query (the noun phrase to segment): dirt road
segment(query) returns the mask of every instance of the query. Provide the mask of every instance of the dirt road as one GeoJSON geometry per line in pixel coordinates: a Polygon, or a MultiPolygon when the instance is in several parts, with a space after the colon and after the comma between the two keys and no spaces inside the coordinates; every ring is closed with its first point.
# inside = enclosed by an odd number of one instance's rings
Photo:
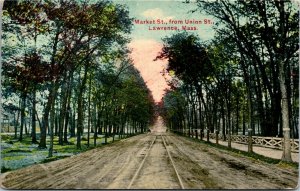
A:
{"type": "Polygon", "coordinates": [[[182,188],[189,189],[242,189],[246,188],[251,189],[262,189],[267,188],[272,189],[295,188],[297,185],[298,175],[298,171],[294,169],[286,168],[239,156],[236,154],[214,148],[207,145],[194,142],[186,138],[169,133],[157,132],[135,136],[128,139],[119,141],[112,144],[64,159],[44,164],[40,164],[3,174],[1,178],[2,187],[13,189],[72,189],[76,188],[81,189],[132,188],[147,189],[178,189],[182,188]]]}

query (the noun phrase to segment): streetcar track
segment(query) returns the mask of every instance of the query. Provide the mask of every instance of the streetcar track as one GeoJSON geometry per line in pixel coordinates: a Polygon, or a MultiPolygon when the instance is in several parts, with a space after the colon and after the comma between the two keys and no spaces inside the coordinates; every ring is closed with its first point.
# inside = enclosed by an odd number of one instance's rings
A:
{"type": "MultiPolygon", "coordinates": [[[[97,176],[93,177],[95,181],[99,182],[97,183],[102,183],[106,181],[107,177],[111,177],[112,182],[113,182],[118,178],[116,177],[127,168],[129,163],[131,159],[135,159],[132,156],[133,152],[129,152],[129,154],[123,154],[128,152],[126,151],[128,150],[124,151],[122,147],[116,157],[111,160],[114,161],[115,165],[112,167],[108,165],[108,167],[104,169],[104,171],[100,177],[97,176]],[[122,153],[121,155],[121,151],[122,149],[122,153]]],[[[142,145],[149,141],[148,140],[144,140],[141,142],[136,146],[137,148],[142,145]]],[[[107,183],[102,187],[106,187],[112,183],[110,182],[111,183],[107,183]]],[[[145,138],[144,136],[143,140],[145,138]]],[[[110,163],[112,163],[111,161],[110,163]]]]}
{"type": "Polygon", "coordinates": [[[155,136],[155,137],[151,144],[150,145],[148,150],[144,158],[139,167],[135,173],[128,186],[127,189],[130,189],[132,185],[136,179],[145,162],[146,159],[149,155],[151,149],[157,138],[157,136],[155,136]]]}
{"type": "Polygon", "coordinates": [[[216,188],[221,189],[217,182],[215,182],[213,177],[209,177],[210,175],[210,174],[207,169],[204,168],[195,161],[188,156],[174,141],[171,141],[172,143],[177,149],[183,158],[196,166],[198,166],[197,171],[193,170],[191,171],[194,175],[194,173],[202,175],[200,179],[202,180],[205,187],[210,189],[212,188],[216,188]],[[203,178],[204,177],[206,178],[203,178]]]}
{"type": "Polygon", "coordinates": [[[169,150],[168,149],[164,138],[162,134],[161,136],[162,140],[163,140],[163,144],[167,152],[168,156],[170,160],[174,170],[177,178],[179,182],[181,189],[184,189],[184,187],[181,179],[179,175],[176,167],[171,155],[170,154],[169,150]]]}
{"type": "Polygon", "coordinates": [[[225,151],[214,149],[209,149],[208,152],[204,152],[207,148],[198,144],[188,141],[181,137],[177,137],[173,134],[153,133],[123,141],[109,147],[105,147],[86,152],[75,156],[45,164],[40,164],[15,171],[10,172],[1,177],[2,188],[17,189],[87,189],[123,189],[127,188],[136,189],[231,189],[274,188],[292,188],[296,185],[298,176],[295,171],[283,169],[272,165],[263,165],[257,164],[243,158],[238,158],[225,151]],[[283,178],[285,182],[279,181],[279,177],[283,178]],[[249,171],[240,170],[241,166],[249,171]],[[224,156],[228,161],[221,160],[224,156]],[[270,171],[269,167],[275,168],[270,171]],[[233,166],[228,166],[228,162],[233,166]]]}
{"type": "MultiPolygon", "coordinates": [[[[151,143],[148,149],[146,154],[144,156],[143,160],[140,165],[136,172],[135,173],[128,186],[127,189],[130,189],[136,180],[141,171],[144,166],[145,162],[147,159],[151,150],[157,139],[157,138],[159,135],[155,135],[155,137],[153,141],[151,143]]],[[[180,188],[183,189],[184,189],[184,186],[181,177],[180,177],[177,169],[170,153],[168,149],[164,138],[163,135],[161,135],[160,136],[162,140],[163,144],[162,144],[165,149],[167,153],[168,158],[172,165],[174,171],[176,175],[176,177],[179,183],[180,188]]]]}
{"type": "MultiPolygon", "coordinates": [[[[209,155],[211,156],[218,161],[222,162],[224,164],[230,169],[238,170],[243,173],[250,176],[254,176],[257,178],[265,179],[266,178],[270,179],[270,182],[279,183],[285,186],[288,184],[286,182],[288,179],[286,177],[284,181],[276,176],[270,176],[269,173],[266,173],[267,170],[262,170],[261,167],[255,167],[248,164],[250,163],[244,163],[236,158],[231,157],[223,151],[218,151],[223,154],[222,155],[218,155],[210,151],[208,151],[209,155]]],[[[191,160],[194,164],[199,166],[201,167],[197,162],[192,159],[191,158],[192,155],[188,155],[175,143],[173,143],[182,155],[184,155],[191,160]]],[[[291,180],[292,182],[292,178],[288,180],[291,180]]]]}

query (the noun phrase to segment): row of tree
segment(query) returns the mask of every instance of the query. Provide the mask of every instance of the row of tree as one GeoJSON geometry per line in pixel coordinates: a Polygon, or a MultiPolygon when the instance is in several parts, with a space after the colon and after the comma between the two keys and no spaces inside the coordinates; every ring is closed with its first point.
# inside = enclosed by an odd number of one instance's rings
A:
{"type": "Polygon", "coordinates": [[[282,160],[291,161],[290,148],[290,136],[296,138],[300,135],[298,131],[299,107],[299,68],[298,64],[299,34],[299,13],[296,5],[289,1],[231,1],[227,0],[211,1],[198,0],[196,10],[214,16],[217,24],[214,28],[216,32],[215,38],[209,42],[202,42],[196,35],[185,33],[180,33],[164,39],[164,47],[156,59],[168,59],[169,63],[166,71],[173,77],[170,83],[172,88],[165,96],[163,100],[164,116],[165,121],[171,129],[179,131],[186,129],[200,129],[202,133],[206,128],[208,132],[220,131],[224,137],[228,137],[229,147],[231,140],[231,134],[246,133],[250,136],[255,134],[265,136],[275,136],[284,137],[284,151],[282,160]]]}
{"type": "Polygon", "coordinates": [[[128,35],[131,29],[132,22],[127,10],[124,6],[107,1],[74,1],[70,0],[44,1],[34,0],[36,1],[5,1],[3,13],[3,34],[2,38],[3,44],[2,50],[3,54],[3,75],[4,79],[2,84],[3,100],[3,108],[8,112],[20,114],[19,138],[22,142],[26,115],[30,113],[32,129],[31,135],[33,143],[38,143],[40,148],[46,148],[47,144],[46,137],[50,135],[50,143],[49,156],[52,156],[54,136],[58,136],[59,144],[68,143],[68,137],[77,137],[77,148],[81,149],[81,141],[85,128],[87,132],[88,146],[92,132],[95,146],[97,134],[105,134],[105,138],[117,134],[122,135],[143,132],[149,124],[153,122],[154,102],[151,93],[139,73],[134,67],[128,56],[129,52],[126,46],[129,40],[128,35]],[[37,141],[36,125],[38,120],[40,130],[39,141],[37,141]]]}

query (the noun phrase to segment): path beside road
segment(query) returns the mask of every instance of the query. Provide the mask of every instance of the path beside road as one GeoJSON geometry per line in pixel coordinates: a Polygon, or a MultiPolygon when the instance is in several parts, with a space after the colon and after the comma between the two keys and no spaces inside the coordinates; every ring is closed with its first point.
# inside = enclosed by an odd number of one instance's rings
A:
{"type": "MultiPolygon", "coordinates": [[[[253,145],[253,152],[254,152],[261,155],[272,158],[277,159],[281,159],[283,150],[269,148],[253,145]]],[[[232,142],[231,145],[232,148],[237,149],[243,151],[248,151],[248,145],[239,143],[232,142]]],[[[293,162],[299,162],[299,153],[292,152],[291,154],[293,162]]],[[[228,142],[227,141],[219,140],[219,144],[224,146],[228,146],[228,142]]],[[[216,143],[216,140],[214,139],[210,139],[210,142],[215,143],[216,143]]]]}

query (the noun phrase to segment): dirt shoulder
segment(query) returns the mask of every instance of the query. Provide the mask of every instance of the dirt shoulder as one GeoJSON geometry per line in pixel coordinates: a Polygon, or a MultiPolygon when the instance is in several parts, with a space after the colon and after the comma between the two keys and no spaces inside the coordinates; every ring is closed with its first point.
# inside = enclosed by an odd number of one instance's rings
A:
{"type": "Polygon", "coordinates": [[[167,188],[180,188],[176,176],[167,154],[166,149],[163,145],[162,139],[158,138],[151,148],[149,148],[155,137],[163,135],[166,141],[166,146],[172,157],[185,188],[209,189],[241,189],[245,188],[254,189],[272,188],[273,189],[296,188],[298,179],[298,169],[286,168],[241,156],[235,153],[215,148],[208,145],[199,143],[186,138],[169,133],[149,133],[136,136],[123,140],[64,159],[44,164],[40,164],[9,172],[1,175],[1,180],[2,188],[15,189],[98,189],[114,188],[126,189],[131,181],[144,158],[147,155],[145,162],[136,179],[132,185],[132,188],[146,188],[150,189],[167,188]]]}
{"type": "Polygon", "coordinates": [[[287,168],[281,167],[275,164],[269,164],[265,162],[257,160],[228,151],[215,148],[208,145],[193,141],[187,138],[175,135],[176,134],[170,134],[166,137],[171,151],[180,170],[179,171],[185,182],[185,187],[187,188],[218,189],[277,189],[296,188],[298,181],[298,170],[293,168],[287,168]],[[202,181],[202,185],[198,183],[202,181]]]}
{"type": "Polygon", "coordinates": [[[111,181],[113,180],[120,170],[124,170],[128,167],[126,164],[131,161],[138,163],[135,159],[139,150],[145,146],[151,137],[147,136],[146,134],[142,134],[95,149],[64,159],[43,164],[39,164],[13,171],[3,174],[1,178],[2,188],[15,189],[72,189],[76,188],[93,189],[106,188],[111,181]]]}

